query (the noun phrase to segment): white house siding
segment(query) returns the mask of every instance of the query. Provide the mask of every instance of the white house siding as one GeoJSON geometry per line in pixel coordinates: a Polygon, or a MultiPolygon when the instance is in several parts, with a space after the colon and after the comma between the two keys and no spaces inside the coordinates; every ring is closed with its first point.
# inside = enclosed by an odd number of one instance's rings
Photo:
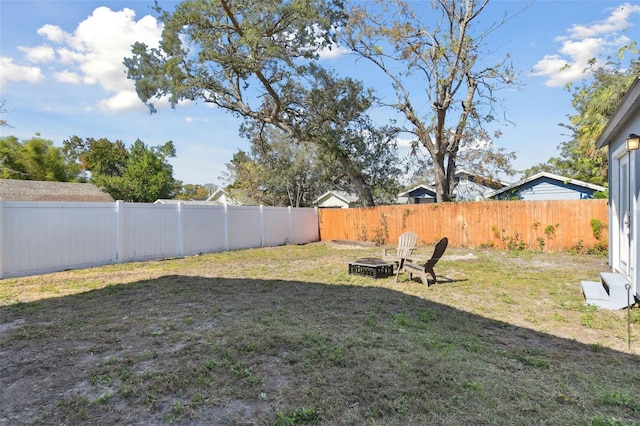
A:
{"type": "Polygon", "coordinates": [[[623,274],[629,278],[633,287],[633,293],[640,298],[640,288],[638,284],[640,280],[640,272],[638,268],[640,264],[640,251],[637,246],[640,236],[640,208],[638,204],[640,199],[640,151],[627,152],[625,148],[625,140],[630,133],[640,134],[640,116],[639,114],[620,128],[618,132],[611,137],[610,150],[610,200],[609,221],[610,225],[609,240],[609,261],[613,271],[623,274]],[[617,159],[628,154],[630,177],[629,187],[630,199],[630,224],[631,242],[628,255],[630,261],[628,271],[621,270],[619,266],[621,235],[624,225],[619,218],[625,213],[620,211],[618,200],[620,182],[618,178],[617,159]]]}
{"type": "Polygon", "coordinates": [[[321,201],[318,205],[318,207],[327,208],[347,208],[349,207],[349,203],[348,203],[343,200],[333,196],[321,201]]]}
{"type": "Polygon", "coordinates": [[[640,298],[640,275],[638,265],[640,265],[640,251],[637,246],[640,236],[640,150],[627,152],[625,148],[625,140],[631,133],[640,134],[640,77],[637,77],[616,111],[607,124],[596,142],[597,148],[608,147],[609,153],[609,182],[610,194],[609,201],[610,205],[609,214],[609,263],[613,271],[621,274],[628,278],[632,286],[632,293],[640,298]],[[628,160],[629,174],[629,214],[628,218],[629,226],[625,225],[625,213],[619,203],[621,183],[619,178],[620,170],[619,166],[621,158],[628,160]],[[628,265],[625,271],[621,262],[622,252],[622,246],[627,246],[625,231],[629,228],[628,265]]]}

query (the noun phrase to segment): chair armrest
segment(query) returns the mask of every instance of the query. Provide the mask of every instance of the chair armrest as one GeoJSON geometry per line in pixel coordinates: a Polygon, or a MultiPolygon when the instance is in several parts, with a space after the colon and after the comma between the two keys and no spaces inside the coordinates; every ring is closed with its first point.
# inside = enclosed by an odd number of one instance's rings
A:
{"type": "Polygon", "coordinates": [[[429,259],[418,256],[420,255],[415,256],[414,257],[413,252],[409,257],[405,258],[406,261],[412,263],[424,264],[429,259]]]}
{"type": "Polygon", "coordinates": [[[403,270],[406,272],[422,272],[425,270],[424,265],[416,262],[405,262],[403,265],[403,270]]]}

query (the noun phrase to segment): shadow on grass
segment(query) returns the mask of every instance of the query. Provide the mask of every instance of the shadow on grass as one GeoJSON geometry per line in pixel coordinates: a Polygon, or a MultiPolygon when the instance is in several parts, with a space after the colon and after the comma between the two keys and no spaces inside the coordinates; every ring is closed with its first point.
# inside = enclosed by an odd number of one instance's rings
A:
{"type": "MultiPolygon", "coordinates": [[[[449,278],[445,276],[438,276],[437,282],[430,278],[428,280],[428,287],[435,285],[443,285],[461,282],[466,282],[470,280],[466,279],[455,279],[449,278]]],[[[408,278],[404,281],[417,283],[425,285],[424,284],[419,277],[415,276],[410,279],[408,278]]]]}
{"type": "Polygon", "coordinates": [[[0,424],[153,424],[164,423],[222,425],[245,424],[536,424],[632,424],[640,415],[640,357],[584,344],[477,316],[454,308],[384,288],[336,285],[291,281],[166,276],[158,279],[114,286],[70,296],[0,307],[0,424]]]}

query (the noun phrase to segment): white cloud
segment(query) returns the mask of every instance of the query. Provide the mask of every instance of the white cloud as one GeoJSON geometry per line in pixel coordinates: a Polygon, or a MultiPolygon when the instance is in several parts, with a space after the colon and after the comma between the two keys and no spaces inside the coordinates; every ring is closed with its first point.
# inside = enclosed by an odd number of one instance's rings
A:
{"type": "MultiPolygon", "coordinates": [[[[307,46],[307,50],[312,50],[318,54],[319,59],[335,59],[340,57],[351,52],[349,49],[339,45],[340,44],[332,43],[332,44],[319,49],[315,46],[307,46]]],[[[315,37],[315,42],[319,45],[324,41],[323,39],[325,34],[323,30],[320,29],[318,25],[314,25],[310,28],[315,37]]],[[[292,41],[295,39],[295,35],[291,33],[288,41],[292,41]]]]}
{"type": "Polygon", "coordinates": [[[584,78],[590,74],[590,69],[605,66],[605,58],[615,52],[621,47],[631,42],[630,38],[621,33],[628,28],[634,25],[631,17],[635,14],[640,14],[640,5],[633,5],[625,3],[619,7],[610,10],[610,14],[606,19],[586,25],[575,24],[567,31],[567,35],[555,38],[561,45],[557,54],[547,55],[535,64],[530,75],[546,77],[545,85],[552,87],[559,87],[571,82],[584,78]],[[594,65],[589,62],[595,60],[594,65]]]}
{"type": "Polygon", "coordinates": [[[24,52],[27,60],[32,63],[45,63],[53,61],[55,58],[55,51],[51,46],[47,45],[40,45],[42,46],[32,47],[32,48],[20,46],[18,49],[24,52]]]}
{"type": "MultiPolygon", "coordinates": [[[[154,18],[148,15],[136,21],[134,11],[128,8],[118,11],[113,11],[107,7],[97,7],[91,15],[79,24],[72,33],[66,32],[56,25],[46,24],[36,32],[55,46],[45,45],[34,47],[21,47],[29,61],[34,63],[45,62],[52,64],[52,74],[58,82],[73,84],[99,85],[110,97],[99,102],[100,108],[113,111],[145,107],[136,95],[133,81],[126,79],[126,69],[123,63],[124,58],[131,56],[131,45],[137,41],[143,42],[152,47],[157,47],[161,36],[161,24],[154,18]]],[[[22,74],[22,81],[39,82],[43,77],[39,69],[22,67],[29,73],[16,71],[16,75],[22,74]],[[28,80],[24,74],[31,75],[28,80]]],[[[3,67],[3,80],[16,80],[18,77],[7,77],[7,68],[3,67]]]]}
{"type": "Polygon", "coordinates": [[[38,34],[53,42],[62,43],[67,35],[59,26],[47,24],[37,30],[38,34]]]}
{"type": "Polygon", "coordinates": [[[56,80],[64,83],[73,84],[78,84],[82,81],[81,80],[80,76],[76,73],[68,70],[62,70],[64,71],[54,73],[54,78],[55,76],[56,80]]]}
{"type": "Polygon", "coordinates": [[[64,48],[58,48],[57,52],[60,62],[64,64],[73,64],[82,62],[84,58],[84,54],[79,52],[74,51],[70,49],[64,48]]]}
{"type": "Polygon", "coordinates": [[[463,140],[461,144],[460,152],[470,151],[483,150],[487,150],[493,148],[493,142],[488,139],[482,139],[474,138],[471,140],[463,140]]]}
{"type": "Polygon", "coordinates": [[[185,116],[185,121],[188,123],[205,122],[209,121],[207,120],[209,119],[196,117],[187,116],[186,118],[185,116]]]}
{"type": "Polygon", "coordinates": [[[42,82],[44,79],[44,75],[39,67],[23,66],[15,64],[11,58],[5,57],[0,57],[0,68],[2,71],[0,74],[0,88],[1,90],[8,81],[24,81],[31,84],[36,84],[42,82]]]}
{"type": "Polygon", "coordinates": [[[590,25],[583,25],[575,24],[570,28],[568,38],[583,38],[596,36],[624,30],[630,26],[631,16],[635,13],[640,13],[640,5],[632,5],[629,3],[624,3],[613,10],[610,16],[604,20],[596,22],[590,25]]]}
{"type": "Polygon", "coordinates": [[[143,110],[147,108],[139,99],[134,91],[119,91],[113,96],[107,99],[104,99],[100,101],[99,105],[102,110],[107,111],[136,110],[134,109],[143,110]]]}
{"type": "Polygon", "coordinates": [[[412,145],[416,140],[416,138],[396,138],[395,141],[399,149],[400,148],[410,148],[412,145]]]}
{"type": "Polygon", "coordinates": [[[331,48],[327,47],[323,48],[319,53],[320,59],[335,59],[352,52],[349,49],[338,45],[332,45],[331,48]]]}

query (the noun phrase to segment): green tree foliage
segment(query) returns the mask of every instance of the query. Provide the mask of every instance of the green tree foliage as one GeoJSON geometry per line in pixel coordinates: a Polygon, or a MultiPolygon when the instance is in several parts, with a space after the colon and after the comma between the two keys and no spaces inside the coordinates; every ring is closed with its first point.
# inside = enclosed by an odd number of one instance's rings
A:
{"type": "Polygon", "coordinates": [[[138,94],[144,102],[168,95],[173,106],[183,99],[195,100],[199,99],[216,104],[243,117],[249,116],[260,121],[282,122],[284,114],[298,114],[290,96],[292,88],[298,85],[298,79],[301,75],[300,60],[316,59],[321,49],[331,44],[335,26],[342,22],[342,5],[340,1],[308,0],[258,0],[234,2],[228,0],[208,1],[185,0],[178,5],[172,14],[157,7],[164,28],[160,49],[150,48],[142,43],[133,44],[133,58],[125,59],[124,63],[128,69],[128,77],[135,81],[138,94]],[[255,99],[260,99],[257,104],[250,103],[255,99]]]}
{"type": "Polygon", "coordinates": [[[87,177],[89,171],[92,177],[118,177],[123,175],[128,159],[128,152],[124,143],[119,140],[112,142],[105,138],[96,139],[92,138],[81,139],[77,136],[73,136],[67,140],[63,141],[63,151],[68,159],[78,163],[82,173],[87,177]]]}
{"type": "Polygon", "coordinates": [[[260,184],[266,193],[270,194],[273,202],[261,204],[300,207],[310,206],[312,202],[327,185],[325,176],[331,175],[331,170],[341,167],[321,167],[317,144],[297,143],[281,131],[274,129],[260,135],[259,139],[254,139],[252,145],[252,157],[256,163],[260,165],[260,184]]]}
{"type": "MultiPolygon", "coordinates": [[[[336,136],[328,135],[327,139],[338,146],[331,149],[324,149],[323,143],[298,143],[285,133],[276,129],[270,129],[256,132],[252,138],[252,148],[250,154],[240,150],[227,165],[226,178],[230,185],[225,189],[237,199],[241,194],[246,195],[259,204],[301,207],[312,205],[313,200],[328,190],[338,188],[352,188],[353,177],[348,175],[345,170],[333,154],[337,149],[351,149],[350,156],[357,167],[359,175],[372,190],[372,197],[375,204],[387,203],[395,199],[399,190],[398,183],[400,171],[395,154],[395,147],[388,139],[396,132],[392,129],[379,129],[371,125],[368,119],[362,122],[363,127],[336,129],[328,125],[327,132],[340,132],[336,136]]],[[[348,120],[352,125],[358,120],[348,120]]],[[[324,95],[331,96],[329,91],[324,95]]]]}
{"type": "Polygon", "coordinates": [[[72,163],[67,162],[61,150],[53,145],[52,141],[37,137],[32,138],[21,142],[14,136],[0,138],[0,178],[9,179],[35,180],[46,181],[76,181],[77,169],[72,163]]]}
{"type": "MultiPolygon", "coordinates": [[[[342,166],[316,144],[294,142],[283,132],[272,130],[253,140],[251,154],[240,150],[227,165],[226,178],[230,185],[225,189],[234,198],[239,199],[245,196],[254,202],[265,205],[303,207],[312,205],[312,201],[328,190],[338,188],[352,188],[350,178],[346,175],[342,166]]],[[[385,171],[380,167],[378,176],[371,180],[375,204],[387,203],[395,199],[398,192],[397,176],[398,168],[394,165],[385,171]]],[[[375,139],[378,135],[367,135],[366,139],[375,139]]],[[[367,165],[364,170],[376,167],[367,165]]]]}
{"type": "MultiPolygon", "coordinates": [[[[436,0],[430,3],[440,16],[433,25],[424,23],[409,1],[397,0],[379,0],[359,3],[349,12],[349,23],[343,32],[342,42],[388,77],[397,97],[392,107],[406,119],[407,125],[403,130],[415,137],[416,145],[427,149],[434,172],[437,201],[449,201],[452,197],[455,183],[454,178],[461,148],[487,140],[486,124],[495,121],[494,108],[499,102],[495,95],[496,89],[514,85],[514,74],[507,57],[487,65],[482,60],[496,55],[483,55],[481,47],[487,35],[504,23],[508,18],[484,28],[480,28],[480,15],[489,0],[436,0]]],[[[501,158],[495,165],[499,171],[501,162],[509,166],[509,156],[505,157],[501,151],[494,151],[487,159],[501,158]]],[[[425,2],[412,3],[422,6],[425,2]]]]}
{"type": "Polygon", "coordinates": [[[308,105],[308,114],[301,120],[304,134],[311,135],[318,148],[322,165],[331,169],[336,169],[331,165],[338,165],[342,171],[331,179],[335,183],[340,183],[344,186],[355,188],[365,206],[388,202],[395,198],[399,188],[398,180],[401,173],[395,140],[399,129],[392,126],[379,127],[374,125],[367,113],[377,101],[372,90],[364,88],[361,82],[350,78],[337,78],[334,73],[310,64],[309,73],[312,77],[310,88],[307,92],[305,104],[308,105]]]}
{"type": "Polygon", "coordinates": [[[25,166],[22,164],[20,152],[22,149],[22,145],[16,137],[11,136],[9,137],[0,138],[0,177],[7,179],[28,179],[28,177],[25,166]]]}
{"type": "Polygon", "coordinates": [[[205,185],[195,184],[183,184],[180,188],[174,198],[182,200],[205,200],[211,195],[209,189],[205,185]]]}
{"type": "Polygon", "coordinates": [[[260,167],[250,156],[247,152],[240,150],[234,154],[231,161],[227,165],[226,180],[231,183],[225,188],[230,197],[239,201],[243,204],[254,204],[279,205],[278,201],[274,200],[269,193],[261,183],[262,180],[260,167]]]}
{"type": "Polygon", "coordinates": [[[128,161],[122,179],[124,190],[120,199],[143,202],[152,202],[159,198],[171,198],[174,193],[176,184],[173,178],[173,169],[167,159],[176,157],[174,144],[170,141],[161,146],[149,147],[138,139],[130,148],[128,161]]]}
{"type": "Polygon", "coordinates": [[[636,55],[628,67],[623,67],[620,62],[607,62],[607,66],[594,70],[592,77],[583,81],[579,86],[566,86],[572,93],[572,105],[577,113],[569,117],[570,123],[561,125],[571,131],[571,139],[559,145],[560,155],[549,159],[546,163],[538,164],[524,171],[525,177],[544,171],[550,172],[596,184],[606,186],[608,182],[608,153],[606,148],[598,149],[595,143],[610,118],[615,112],[634,79],[640,74],[640,59],[636,59],[638,53],[633,44],[621,49],[619,58],[628,51],[636,55]]]}
{"type": "MultiPolygon", "coordinates": [[[[5,100],[0,100],[0,113],[3,114],[7,112],[7,111],[5,108],[5,100]]],[[[0,126],[9,126],[9,124],[6,120],[2,119],[0,119],[0,126]]]]}
{"type": "Polygon", "coordinates": [[[132,46],[133,57],[125,59],[129,79],[134,80],[139,97],[154,111],[153,99],[167,96],[174,107],[180,100],[202,100],[216,105],[246,119],[244,131],[252,135],[264,131],[266,127],[277,127],[297,143],[316,143],[340,165],[366,204],[374,204],[371,176],[362,170],[358,156],[362,154],[361,147],[349,144],[361,144],[362,140],[352,134],[363,127],[367,109],[371,106],[370,93],[352,79],[341,79],[312,63],[322,49],[330,47],[335,41],[335,29],[343,25],[345,17],[342,1],[336,0],[257,0],[242,2],[223,0],[205,2],[186,0],[179,4],[172,14],[158,9],[164,29],[160,48],[150,48],[141,42],[132,46]],[[332,96],[325,94],[332,89],[332,96]]]}
{"type": "Polygon", "coordinates": [[[104,138],[98,139],[88,138],[84,139],[74,136],[63,142],[63,149],[67,158],[76,162],[84,175],[89,176],[89,182],[107,191],[114,199],[135,202],[152,202],[159,198],[171,198],[176,190],[177,183],[173,178],[173,170],[167,159],[175,157],[175,149],[171,140],[161,146],[149,147],[137,139],[128,151],[122,140],[113,142],[104,138]]]}

